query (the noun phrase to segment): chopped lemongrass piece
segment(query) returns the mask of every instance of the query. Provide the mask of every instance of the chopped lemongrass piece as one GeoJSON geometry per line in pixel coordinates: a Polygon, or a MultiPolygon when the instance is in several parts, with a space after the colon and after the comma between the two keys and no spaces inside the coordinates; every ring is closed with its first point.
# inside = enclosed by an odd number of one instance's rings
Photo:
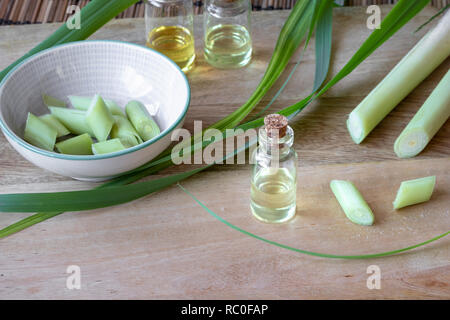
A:
{"type": "Polygon", "coordinates": [[[354,142],[358,144],[362,142],[365,138],[378,124],[385,117],[419,84],[438,66],[450,55],[450,9],[437,25],[419,41],[416,45],[395,67],[361,103],[351,112],[347,121],[348,130],[354,142]]]}
{"type": "Polygon", "coordinates": [[[92,152],[96,155],[101,154],[105,154],[119,151],[124,150],[126,149],[119,139],[113,139],[105,141],[104,141],[93,144],[92,145],[92,152]]]}
{"type": "Polygon", "coordinates": [[[450,69],[422,106],[396,140],[394,146],[394,150],[398,157],[403,158],[407,158],[416,156],[424,149],[433,137],[447,120],[450,116],[450,69]]]}
{"type": "Polygon", "coordinates": [[[360,225],[372,225],[374,221],[374,216],[370,208],[360,193],[357,189],[352,182],[348,181],[338,180],[333,180],[330,182],[330,186],[335,196],[347,217],[353,222],[360,225]]]}
{"type": "Polygon", "coordinates": [[[436,180],[435,176],[426,177],[412,180],[404,181],[402,182],[399,189],[395,200],[393,203],[394,209],[399,209],[408,206],[428,201],[430,199],[433,192],[436,180]]]}
{"type": "Polygon", "coordinates": [[[102,98],[97,94],[92,101],[90,106],[86,113],[86,120],[93,132],[98,141],[106,141],[109,135],[111,130],[114,123],[114,119],[102,98]]]}
{"type": "MultiPolygon", "coordinates": [[[[93,98],[94,97],[74,96],[68,96],[69,99],[73,107],[77,109],[87,111],[92,102],[93,98]]],[[[106,105],[109,109],[112,115],[118,115],[124,117],[125,115],[123,110],[113,101],[108,99],[104,99],[104,101],[106,105]]]]}
{"type": "Polygon", "coordinates": [[[51,114],[55,116],[71,133],[79,135],[82,134],[87,133],[94,137],[94,134],[86,120],[86,112],[78,110],[58,107],[49,107],[51,114]]]}
{"type": "Polygon", "coordinates": [[[49,107],[51,106],[58,107],[66,107],[66,103],[63,101],[53,97],[46,94],[43,94],[42,97],[44,104],[49,107]]]}
{"type": "Polygon", "coordinates": [[[38,117],[48,125],[54,128],[57,132],[57,138],[70,134],[70,132],[58,119],[58,118],[51,114],[48,114],[38,117]]]}
{"type": "Polygon", "coordinates": [[[56,148],[59,152],[64,154],[81,155],[92,155],[92,146],[93,142],[89,134],[86,133],[81,135],[56,143],[56,148]]]}
{"type": "Polygon", "coordinates": [[[115,122],[111,131],[111,138],[119,138],[124,146],[128,147],[132,147],[142,143],[143,142],[141,138],[133,126],[129,121],[129,120],[121,116],[114,116],[115,122]]]}
{"type": "Polygon", "coordinates": [[[57,135],[57,131],[46,123],[31,113],[28,113],[24,135],[24,140],[35,146],[49,151],[53,151],[56,140],[57,135]]]}
{"type": "Polygon", "coordinates": [[[149,113],[147,111],[143,104],[138,101],[130,101],[126,106],[126,113],[129,119],[143,141],[148,141],[156,136],[160,133],[160,129],[149,113]]]}

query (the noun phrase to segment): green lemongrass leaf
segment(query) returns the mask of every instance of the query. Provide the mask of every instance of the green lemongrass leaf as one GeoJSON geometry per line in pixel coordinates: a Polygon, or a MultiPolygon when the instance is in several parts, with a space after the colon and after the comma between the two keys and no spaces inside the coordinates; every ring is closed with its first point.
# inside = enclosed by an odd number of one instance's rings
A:
{"type": "Polygon", "coordinates": [[[414,33],[416,33],[422,29],[424,27],[430,23],[436,18],[442,14],[448,9],[450,8],[450,4],[449,4],[440,10],[423,24],[414,31],[414,33]]]}
{"type": "Polygon", "coordinates": [[[367,259],[384,257],[392,255],[397,254],[417,248],[438,240],[450,234],[450,231],[444,233],[426,241],[414,245],[399,249],[390,251],[371,254],[349,255],[342,255],[322,253],[299,249],[270,240],[252,233],[241,228],[231,223],[220,216],[213,211],[204,204],[196,197],[186,189],[178,183],[178,186],[198,204],[212,216],[221,222],[235,230],[240,232],[246,235],[256,239],[278,247],[286,249],[303,254],[325,258],[342,259],[367,259]]]}
{"type": "Polygon", "coordinates": [[[314,83],[313,92],[317,91],[322,85],[326,78],[329,70],[330,62],[331,58],[332,36],[333,12],[333,5],[325,5],[320,13],[317,24],[315,53],[316,55],[316,63],[315,78],[314,83]]]}
{"type": "MultiPolygon", "coordinates": [[[[46,193],[5,194],[0,194],[0,212],[33,212],[37,211],[48,212],[73,211],[79,211],[90,210],[112,206],[129,202],[165,188],[177,182],[185,179],[214,165],[214,163],[196,169],[149,181],[119,186],[112,186],[107,188],[101,186],[92,190],[46,193]]],[[[246,143],[244,147],[239,148],[224,156],[221,161],[223,161],[247,149],[251,145],[253,145],[257,143],[256,139],[246,143]]]]}
{"type": "Polygon", "coordinates": [[[93,0],[86,5],[80,12],[81,25],[81,29],[69,29],[65,23],[49,37],[13,63],[0,72],[0,81],[17,65],[27,58],[41,51],[56,45],[73,41],[84,40],[118,14],[137,2],[139,0],[93,0]]]}

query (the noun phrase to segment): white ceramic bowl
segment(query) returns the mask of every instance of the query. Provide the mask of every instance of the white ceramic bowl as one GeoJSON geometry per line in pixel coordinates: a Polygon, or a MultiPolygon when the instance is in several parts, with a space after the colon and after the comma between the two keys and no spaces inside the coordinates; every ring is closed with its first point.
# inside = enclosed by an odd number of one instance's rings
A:
{"type": "Polygon", "coordinates": [[[35,165],[56,173],[82,180],[104,180],[136,168],[156,157],[171,143],[171,131],[182,126],[190,101],[190,87],[184,74],[175,63],[156,51],[134,44],[116,41],[84,41],[61,45],[45,50],[27,59],[8,73],[0,84],[0,126],[7,139],[20,154],[35,165]],[[121,107],[131,100],[140,100],[155,118],[161,129],[160,135],[142,144],[122,151],[104,155],[84,156],[67,155],[47,151],[31,145],[22,139],[28,111],[38,115],[50,113],[40,97],[45,93],[68,102],[67,95],[92,96],[97,93],[105,98],[115,100],[121,107]]]}

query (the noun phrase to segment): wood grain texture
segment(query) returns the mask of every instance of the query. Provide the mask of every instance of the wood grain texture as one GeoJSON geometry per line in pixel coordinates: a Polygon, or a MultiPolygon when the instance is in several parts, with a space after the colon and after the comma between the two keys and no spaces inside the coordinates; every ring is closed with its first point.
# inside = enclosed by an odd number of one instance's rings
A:
{"type": "MultiPolygon", "coordinates": [[[[448,299],[450,295],[450,253],[447,239],[400,256],[362,261],[329,260],[305,256],[266,244],[234,231],[209,215],[175,185],[151,196],[117,207],[86,212],[64,214],[0,241],[0,298],[103,298],[197,298],[313,299],[318,298],[386,298],[390,299],[435,298],[448,299]],[[82,290],[66,290],[66,267],[72,264],[80,265],[82,274],[82,290]],[[382,290],[370,290],[366,288],[367,266],[377,264],[382,271],[382,290]]],[[[360,146],[353,144],[345,128],[345,120],[348,114],[426,32],[411,33],[437,11],[428,7],[369,58],[349,76],[301,113],[292,124],[295,130],[295,147],[299,154],[298,216],[288,224],[275,226],[259,223],[249,215],[249,167],[245,165],[217,166],[182,183],[190,191],[217,213],[238,226],[273,240],[299,248],[331,253],[348,254],[370,253],[395,249],[420,242],[447,231],[450,225],[450,127],[447,122],[424,152],[414,160],[397,160],[392,148],[395,139],[450,66],[448,59],[392,112],[360,146]],[[377,217],[373,227],[360,227],[349,222],[341,211],[328,186],[330,179],[351,179],[364,195],[377,217]],[[391,204],[401,180],[437,174],[438,183],[431,202],[394,212],[391,204]]],[[[273,50],[277,35],[273,30],[280,30],[288,12],[253,13],[253,33],[255,54],[249,67],[238,70],[218,70],[209,66],[202,57],[201,17],[196,18],[197,61],[195,69],[188,75],[192,90],[192,101],[184,127],[192,129],[194,120],[203,120],[206,126],[228,114],[245,102],[261,77],[273,50]]],[[[0,192],[22,192],[72,190],[92,187],[92,184],[70,180],[34,167],[18,155],[1,135],[0,140],[0,192]]],[[[342,8],[335,11],[331,74],[336,74],[370,33],[366,26],[364,8],[342,8]]],[[[0,27],[0,69],[11,63],[57,28],[58,24],[39,26],[0,27]]],[[[298,70],[272,108],[276,110],[298,101],[311,91],[314,74],[314,41],[298,70]]],[[[145,44],[144,24],[142,19],[112,21],[91,39],[117,39],[145,44]]],[[[24,214],[0,214],[0,228],[28,215],[24,214]]],[[[259,110],[268,102],[286,77],[287,72],[260,105],[259,110]]],[[[168,169],[160,175],[186,170],[186,165],[168,169]]],[[[391,7],[383,7],[384,16],[391,7]]],[[[294,58],[287,71],[293,68],[294,58]]]]}

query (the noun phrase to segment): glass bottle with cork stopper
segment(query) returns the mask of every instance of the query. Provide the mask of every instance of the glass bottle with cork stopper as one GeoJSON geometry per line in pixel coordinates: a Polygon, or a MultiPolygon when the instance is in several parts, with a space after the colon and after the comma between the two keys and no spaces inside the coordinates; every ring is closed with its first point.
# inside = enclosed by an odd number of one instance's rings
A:
{"type": "Polygon", "coordinates": [[[278,114],[272,114],[265,117],[264,122],[264,127],[260,128],[258,136],[258,147],[253,154],[253,168],[251,180],[251,210],[254,217],[261,221],[271,223],[280,223],[288,221],[296,215],[297,158],[297,154],[293,147],[294,134],[292,129],[288,124],[287,118],[278,114]]]}

